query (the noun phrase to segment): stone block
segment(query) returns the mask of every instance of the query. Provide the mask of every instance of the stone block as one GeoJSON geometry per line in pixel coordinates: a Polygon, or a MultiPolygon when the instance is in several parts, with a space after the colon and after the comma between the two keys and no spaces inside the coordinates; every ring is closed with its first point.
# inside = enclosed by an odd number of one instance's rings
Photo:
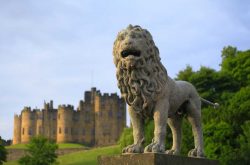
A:
{"type": "Polygon", "coordinates": [[[196,158],[180,156],[171,155],[155,153],[145,153],[141,154],[127,154],[111,156],[100,156],[98,157],[98,161],[99,165],[219,165],[219,161],[202,158],[196,158]]]}

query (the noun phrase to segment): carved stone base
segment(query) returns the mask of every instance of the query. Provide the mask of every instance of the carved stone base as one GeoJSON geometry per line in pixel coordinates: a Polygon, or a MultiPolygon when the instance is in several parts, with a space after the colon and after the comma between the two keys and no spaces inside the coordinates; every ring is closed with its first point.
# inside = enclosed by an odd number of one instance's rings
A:
{"type": "Polygon", "coordinates": [[[219,161],[200,158],[195,158],[179,156],[155,153],[144,153],[142,154],[128,154],[112,156],[100,156],[98,157],[98,161],[99,165],[219,165],[219,161]]]}

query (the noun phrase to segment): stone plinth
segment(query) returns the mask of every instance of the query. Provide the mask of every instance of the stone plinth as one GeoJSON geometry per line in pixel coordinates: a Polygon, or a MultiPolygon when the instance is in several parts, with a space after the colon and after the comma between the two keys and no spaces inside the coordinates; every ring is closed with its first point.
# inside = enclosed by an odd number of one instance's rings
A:
{"type": "Polygon", "coordinates": [[[128,154],[112,156],[100,156],[98,157],[98,161],[99,165],[219,165],[219,161],[200,158],[195,158],[179,156],[155,153],[145,153],[143,154],[128,154]]]}

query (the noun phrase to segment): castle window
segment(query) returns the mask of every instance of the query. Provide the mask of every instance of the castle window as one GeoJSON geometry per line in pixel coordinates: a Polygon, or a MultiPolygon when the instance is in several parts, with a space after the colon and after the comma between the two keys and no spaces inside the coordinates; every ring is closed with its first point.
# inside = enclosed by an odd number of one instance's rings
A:
{"type": "Polygon", "coordinates": [[[71,135],[75,134],[74,133],[73,131],[74,131],[72,127],[71,130],[71,135]]]}
{"type": "Polygon", "coordinates": [[[82,135],[85,135],[85,129],[82,130],[82,135]]]}
{"type": "Polygon", "coordinates": [[[56,134],[56,130],[54,128],[53,130],[53,134],[55,135],[56,134]]]}
{"type": "Polygon", "coordinates": [[[112,117],[113,116],[112,111],[111,109],[109,112],[109,117],[112,117]]]}
{"type": "Polygon", "coordinates": [[[24,136],[25,132],[25,128],[22,129],[22,133],[24,136]]]}
{"type": "Polygon", "coordinates": [[[59,134],[61,134],[61,126],[59,129],[59,134]]]}
{"type": "Polygon", "coordinates": [[[91,135],[94,136],[95,134],[95,129],[92,129],[91,131],[91,135]]]}
{"type": "Polygon", "coordinates": [[[58,120],[60,120],[60,114],[58,114],[58,120]]]}
{"type": "Polygon", "coordinates": [[[32,129],[30,127],[29,130],[28,134],[31,135],[32,135],[32,129]]]}
{"type": "Polygon", "coordinates": [[[68,132],[68,128],[66,126],[65,130],[65,134],[69,133],[68,132]]]}

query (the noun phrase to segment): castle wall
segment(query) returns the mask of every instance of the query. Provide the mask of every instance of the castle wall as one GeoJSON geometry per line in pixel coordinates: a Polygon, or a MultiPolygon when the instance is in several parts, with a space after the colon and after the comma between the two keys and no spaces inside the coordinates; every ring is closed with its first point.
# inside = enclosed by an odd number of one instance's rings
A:
{"type": "Polygon", "coordinates": [[[96,96],[95,101],[96,122],[95,129],[95,135],[96,133],[95,139],[96,145],[108,145],[115,144],[119,138],[126,123],[120,120],[125,119],[126,119],[125,110],[124,103],[124,105],[120,105],[120,103],[122,103],[117,95],[113,94],[110,96],[107,94],[102,95],[104,96],[100,95],[96,96]],[[121,115],[125,115],[125,118],[123,116],[121,115]]]}
{"type": "Polygon", "coordinates": [[[14,134],[13,139],[13,144],[17,144],[21,143],[21,116],[17,115],[15,115],[14,118],[14,131],[13,136],[14,134]]]}
{"type": "Polygon", "coordinates": [[[85,103],[83,111],[81,111],[81,127],[82,131],[83,143],[88,144],[92,144],[94,143],[95,131],[94,133],[95,126],[94,128],[95,122],[94,117],[93,104],[89,103],[85,103]]]}

